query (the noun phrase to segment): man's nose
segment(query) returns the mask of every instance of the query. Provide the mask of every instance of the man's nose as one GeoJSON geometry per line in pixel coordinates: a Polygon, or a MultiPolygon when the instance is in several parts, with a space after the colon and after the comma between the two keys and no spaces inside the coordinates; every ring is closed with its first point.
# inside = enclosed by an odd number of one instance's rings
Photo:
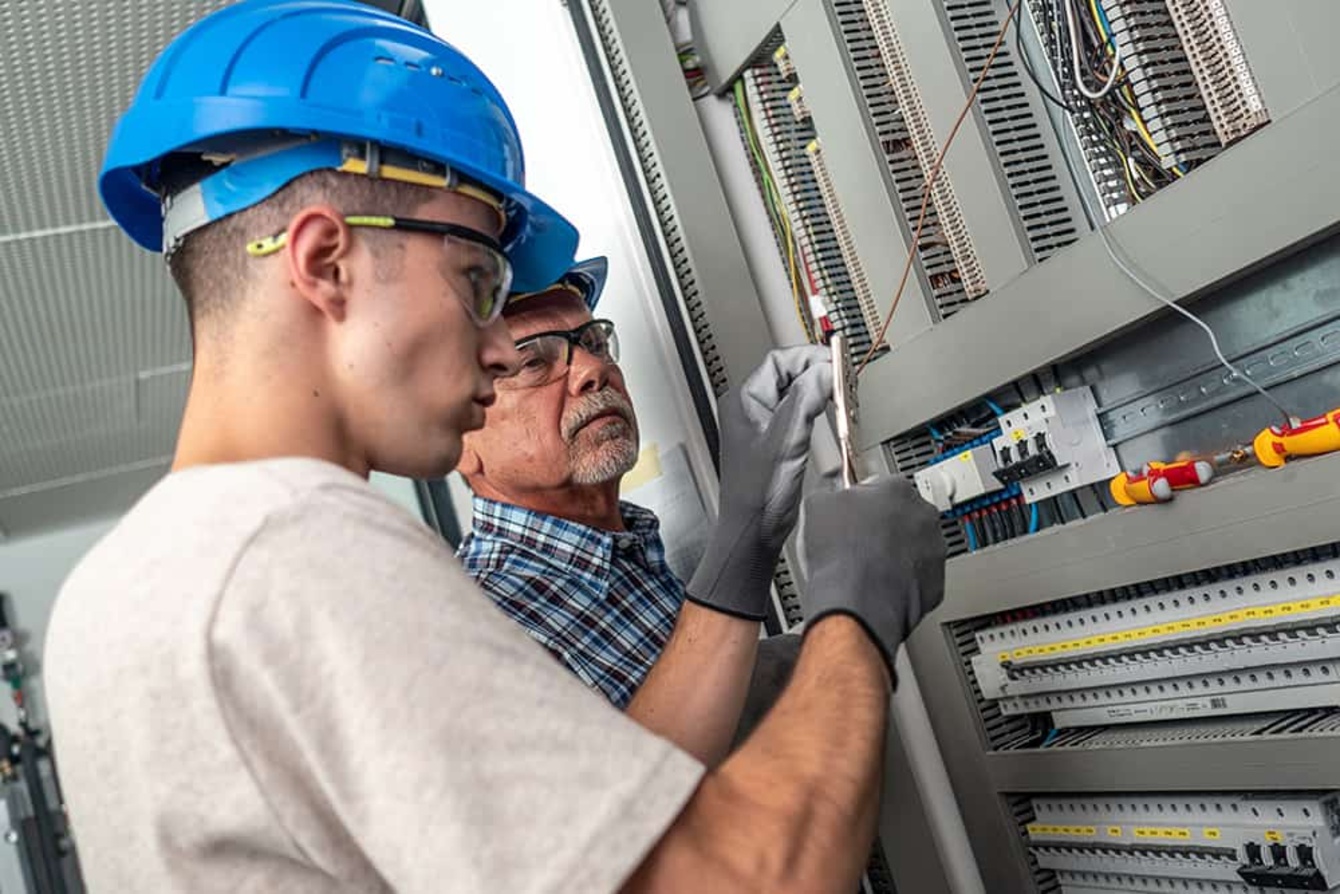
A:
{"type": "Polygon", "coordinates": [[[478,357],[481,366],[495,378],[510,376],[516,373],[520,366],[520,355],[504,318],[499,318],[488,325],[481,330],[478,357]]]}
{"type": "Polygon", "coordinates": [[[608,384],[612,365],[581,348],[574,346],[569,370],[569,388],[573,395],[602,390],[608,384]]]}

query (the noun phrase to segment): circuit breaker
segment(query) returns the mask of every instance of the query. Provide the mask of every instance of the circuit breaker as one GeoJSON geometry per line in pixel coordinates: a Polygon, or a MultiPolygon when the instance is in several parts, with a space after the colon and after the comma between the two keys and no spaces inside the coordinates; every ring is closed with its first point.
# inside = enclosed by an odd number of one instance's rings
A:
{"type": "Polygon", "coordinates": [[[1080,388],[1052,394],[1005,414],[1001,419],[1002,434],[992,442],[997,462],[995,477],[1002,486],[1019,483],[1026,501],[1030,503],[1111,478],[1121,471],[1115,453],[1107,444],[1097,417],[1097,406],[1089,388],[1080,388]]]}

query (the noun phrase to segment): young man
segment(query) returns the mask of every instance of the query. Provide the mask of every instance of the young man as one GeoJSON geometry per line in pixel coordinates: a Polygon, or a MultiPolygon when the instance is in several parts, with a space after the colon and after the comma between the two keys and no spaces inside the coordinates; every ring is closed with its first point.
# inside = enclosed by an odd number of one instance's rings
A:
{"type": "MultiPolygon", "coordinates": [[[[934,516],[902,482],[873,485],[810,499],[811,625],[791,686],[748,744],[713,772],[595,698],[479,593],[435,535],[374,492],[363,478],[370,468],[423,477],[444,474],[458,462],[461,432],[480,426],[496,380],[517,370],[519,356],[496,316],[512,277],[523,291],[551,282],[571,263],[574,231],[523,186],[518,136],[500,95],[460,52],[400,19],[346,0],[247,0],[206,17],[163,50],[112,137],[100,189],[113,219],[146,248],[166,248],[190,310],[196,362],[172,474],[150,491],[72,574],[53,613],[46,652],[48,694],[64,787],[89,886],[93,891],[216,892],[374,892],[769,889],[849,892],[873,832],[889,681],[888,656],[943,589],[943,553],[934,516]]],[[[734,422],[723,406],[726,454],[741,456],[770,429],[734,422]]]]}
{"type": "Polygon", "coordinates": [[[503,313],[522,358],[520,374],[498,382],[499,400],[486,412],[484,429],[465,435],[460,470],[473,491],[473,529],[457,551],[464,567],[497,604],[589,686],[602,692],[614,705],[712,766],[724,759],[743,712],[750,728],[784,683],[797,652],[796,636],[758,642],[758,627],[768,599],[768,573],[795,521],[814,417],[831,398],[831,375],[823,347],[775,351],[744,386],[766,412],[773,412],[780,397],[791,393],[796,414],[785,426],[791,437],[773,442],[775,455],[754,455],[756,464],[774,469],[776,530],[765,535],[762,527],[739,533],[721,529],[710,541],[741,537],[758,553],[761,576],[743,602],[726,611],[695,598],[667,565],[655,513],[619,499],[620,480],[636,463],[639,452],[638,422],[619,364],[619,343],[613,323],[593,316],[604,287],[608,264],[603,256],[577,264],[549,290],[514,296],[503,313]]]}

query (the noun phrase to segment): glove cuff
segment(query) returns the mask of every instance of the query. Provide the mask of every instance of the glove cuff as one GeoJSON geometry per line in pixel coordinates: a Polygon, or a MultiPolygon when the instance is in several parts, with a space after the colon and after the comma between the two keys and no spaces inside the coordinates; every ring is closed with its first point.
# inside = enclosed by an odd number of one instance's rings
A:
{"type": "Polygon", "coordinates": [[[718,524],[705,553],[686,589],[686,595],[698,604],[739,617],[757,620],[764,620],[774,571],[780,554],[780,550],[770,550],[762,544],[757,524],[735,524],[723,519],[718,524]]]}
{"type": "Polygon", "coordinates": [[[740,609],[731,608],[699,598],[686,589],[685,594],[686,600],[711,610],[744,620],[755,622],[762,622],[766,620],[766,614],[757,614],[740,609]]]}
{"type": "Polygon", "coordinates": [[[835,606],[819,610],[816,614],[805,617],[805,633],[808,634],[821,619],[833,616],[844,616],[853,619],[876,647],[887,669],[892,690],[897,688],[897,679],[894,667],[894,655],[886,647],[882,639],[866,619],[849,607],[835,606]]]}

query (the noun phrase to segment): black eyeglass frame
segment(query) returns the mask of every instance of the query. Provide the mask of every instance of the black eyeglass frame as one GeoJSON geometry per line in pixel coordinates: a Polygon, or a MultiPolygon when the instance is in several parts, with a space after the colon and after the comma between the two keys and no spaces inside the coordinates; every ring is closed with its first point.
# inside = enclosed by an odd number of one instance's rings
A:
{"type": "MultiPolygon", "coordinates": [[[[606,364],[617,365],[619,356],[618,339],[615,324],[611,320],[603,318],[595,318],[571,330],[553,330],[535,333],[515,341],[514,346],[518,351],[543,338],[563,338],[567,344],[567,351],[564,357],[563,376],[571,369],[574,348],[580,347],[606,364]],[[594,353],[582,343],[583,336],[592,329],[604,329],[607,345],[613,344],[613,350],[606,350],[603,357],[594,353]]],[[[560,379],[562,375],[555,375],[543,382],[521,387],[541,387],[560,379]]],[[[497,384],[503,386],[512,376],[497,380],[497,384]]]]}

